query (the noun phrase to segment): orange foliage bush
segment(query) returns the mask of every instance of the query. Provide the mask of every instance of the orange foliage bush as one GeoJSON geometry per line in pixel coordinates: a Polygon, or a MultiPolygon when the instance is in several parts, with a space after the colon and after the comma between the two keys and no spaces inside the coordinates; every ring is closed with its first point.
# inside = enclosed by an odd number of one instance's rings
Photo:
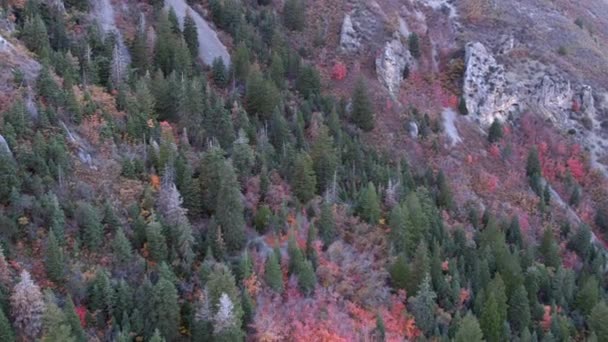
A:
{"type": "Polygon", "coordinates": [[[347,70],[345,65],[341,62],[336,62],[333,67],[331,73],[331,78],[335,80],[342,80],[346,77],[347,73],[347,70]]]}

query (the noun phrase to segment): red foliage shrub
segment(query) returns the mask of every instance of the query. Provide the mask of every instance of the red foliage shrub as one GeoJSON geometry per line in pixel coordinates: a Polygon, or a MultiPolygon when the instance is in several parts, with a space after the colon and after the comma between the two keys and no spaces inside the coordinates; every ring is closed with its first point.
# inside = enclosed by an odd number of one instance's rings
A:
{"type": "Polygon", "coordinates": [[[75,311],[78,316],[80,320],[81,324],[82,327],[86,327],[86,317],[87,311],[86,307],[85,307],[81,305],[75,308],[75,311]]]}
{"type": "Polygon", "coordinates": [[[581,109],[581,104],[575,99],[573,99],[572,104],[572,111],[576,113],[578,113],[581,109]]]}
{"type": "Polygon", "coordinates": [[[496,158],[500,157],[500,150],[497,144],[492,144],[489,149],[489,151],[490,155],[496,158]]]}
{"type": "Polygon", "coordinates": [[[585,168],[582,161],[578,157],[574,156],[571,156],[566,162],[568,169],[572,175],[578,182],[582,182],[586,174],[585,168]]]}
{"type": "Polygon", "coordinates": [[[346,77],[347,73],[347,71],[346,67],[344,63],[337,61],[334,65],[331,72],[331,78],[335,80],[342,80],[346,77]]]}

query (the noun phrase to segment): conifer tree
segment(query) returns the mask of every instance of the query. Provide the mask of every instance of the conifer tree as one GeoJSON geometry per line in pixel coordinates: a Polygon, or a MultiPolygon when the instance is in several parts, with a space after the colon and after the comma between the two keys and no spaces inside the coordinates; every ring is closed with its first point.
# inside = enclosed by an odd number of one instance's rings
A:
{"type": "Polygon", "coordinates": [[[47,244],[46,256],[45,261],[46,270],[49,277],[53,282],[59,283],[63,281],[64,273],[64,262],[63,253],[54,234],[53,230],[51,230],[48,237],[47,244]]]}
{"type": "Polygon", "coordinates": [[[237,181],[235,172],[231,162],[225,162],[223,167],[219,192],[217,200],[216,215],[217,222],[221,226],[224,240],[229,251],[234,252],[240,250],[243,246],[245,238],[245,232],[244,209],[241,200],[240,186],[237,181]]]}
{"type": "Polygon", "coordinates": [[[303,203],[306,203],[314,197],[317,182],[313,167],[313,162],[309,155],[305,152],[300,152],[297,156],[294,167],[293,186],[293,190],[298,199],[303,203]]]}
{"type": "Polygon", "coordinates": [[[303,30],[305,23],[306,18],[305,15],[306,10],[303,0],[287,0],[284,5],[283,10],[283,21],[285,26],[289,29],[295,31],[299,31],[303,30]]]}
{"type": "Polygon", "coordinates": [[[284,62],[280,55],[275,52],[272,56],[270,67],[270,77],[274,82],[278,89],[283,89],[285,82],[285,69],[284,62]]]}
{"type": "Polygon", "coordinates": [[[56,298],[51,291],[45,292],[45,309],[43,317],[44,326],[42,342],[61,342],[66,341],[73,342],[75,339],[72,334],[71,327],[67,321],[65,315],[56,303],[56,298]]]}
{"type": "Polygon", "coordinates": [[[595,305],[590,314],[588,321],[591,329],[595,334],[598,342],[604,342],[608,341],[608,307],[604,301],[601,301],[595,305]]]}
{"type": "Polygon", "coordinates": [[[374,116],[371,102],[366,89],[366,85],[364,80],[361,77],[357,82],[352,95],[352,111],[351,116],[354,123],[360,128],[365,131],[371,131],[374,127],[374,116]]]}
{"type": "Polygon", "coordinates": [[[460,322],[458,329],[455,336],[455,342],[480,342],[484,341],[483,334],[478,321],[476,317],[472,313],[468,312],[465,316],[460,322]]]}
{"type": "Polygon", "coordinates": [[[337,168],[338,164],[338,158],[333,139],[330,135],[327,126],[321,125],[319,132],[311,150],[311,156],[317,180],[317,188],[321,194],[322,193],[329,188],[337,168]]]}
{"type": "Polygon", "coordinates": [[[283,293],[283,285],[282,274],[278,260],[276,255],[272,252],[267,258],[265,266],[265,271],[264,275],[267,285],[274,291],[278,293],[283,293]]]}
{"type": "Polygon", "coordinates": [[[221,57],[217,57],[213,60],[212,67],[212,73],[214,82],[218,87],[223,88],[227,85],[229,76],[227,74],[225,63],[221,57]]]}
{"type": "MultiPolygon", "coordinates": [[[[244,42],[241,42],[237,45],[234,58],[232,62],[232,66],[234,74],[234,77],[238,80],[243,81],[248,80],[250,68],[250,57],[249,50],[244,42]]],[[[259,79],[255,80],[259,82],[259,79]]],[[[256,77],[260,75],[258,74],[256,77]]]]}
{"type": "Polygon", "coordinates": [[[321,207],[320,217],[318,221],[319,235],[326,249],[333,242],[336,236],[336,228],[331,205],[325,201],[321,207]]]}
{"type": "Polygon", "coordinates": [[[312,264],[310,260],[304,260],[299,264],[297,272],[298,280],[298,284],[300,289],[304,294],[309,295],[313,292],[316,285],[317,280],[315,272],[312,264]]]}
{"type": "Polygon", "coordinates": [[[242,340],[242,332],[240,329],[237,318],[235,317],[234,306],[231,299],[226,293],[222,293],[218,303],[216,312],[213,318],[213,331],[214,339],[218,341],[235,341],[242,340]]]}
{"type": "Polygon", "coordinates": [[[77,314],[71,297],[67,296],[65,300],[65,304],[64,311],[66,319],[66,323],[71,327],[71,332],[75,339],[75,342],[87,342],[86,335],[83,329],[81,323],[80,319],[77,314]]]}
{"type": "Polygon", "coordinates": [[[513,332],[520,334],[526,329],[527,329],[531,319],[530,309],[528,301],[528,295],[523,285],[521,285],[515,289],[509,300],[509,304],[508,315],[509,319],[513,332]]]}
{"type": "Polygon", "coordinates": [[[443,174],[443,170],[440,170],[437,176],[437,182],[438,192],[437,201],[437,205],[446,209],[451,209],[453,205],[452,193],[444,173],[443,174]]]}
{"type": "Polygon", "coordinates": [[[419,36],[414,32],[408,36],[408,44],[409,50],[411,54],[415,59],[419,59],[421,55],[420,48],[419,36]]]}
{"type": "Polygon", "coordinates": [[[373,183],[369,182],[367,186],[361,192],[359,202],[359,214],[361,218],[371,224],[377,224],[380,218],[381,212],[380,207],[380,203],[376,189],[373,183]]]}
{"type": "Polygon", "coordinates": [[[165,338],[162,337],[160,332],[158,328],[156,328],[151,338],[150,337],[150,342],[164,342],[166,341],[165,338]]]}
{"type": "Polygon", "coordinates": [[[414,258],[411,267],[411,275],[407,290],[412,295],[416,294],[421,285],[423,281],[425,276],[430,272],[430,261],[428,255],[428,245],[424,241],[418,245],[414,254],[414,258]]]}
{"type": "Polygon", "coordinates": [[[154,63],[156,67],[163,71],[164,75],[169,75],[173,69],[174,65],[174,57],[176,42],[175,34],[172,32],[171,25],[167,11],[160,14],[156,27],[157,37],[154,49],[154,63]]]}
{"type": "Polygon", "coordinates": [[[527,159],[526,169],[526,173],[528,177],[532,177],[534,175],[541,175],[541,166],[538,151],[535,147],[529,151],[527,159]]]}
{"type": "Polygon", "coordinates": [[[21,38],[24,42],[27,48],[37,54],[42,58],[47,58],[51,50],[47,28],[41,16],[37,14],[35,16],[26,18],[21,34],[21,38]]]}
{"type": "Polygon", "coordinates": [[[78,222],[82,230],[84,244],[92,251],[96,251],[100,247],[103,242],[103,227],[97,211],[91,204],[84,202],[80,202],[77,207],[76,216],[78,222]]]}
{"type": "Polygon", "coordinates": [[[4,312],[4,310],[0,310],[0,340],[3,341],[10,342],[14,342],[15,340],[15,336],[12,328],[9,321],[6,316],[4,312]]]}
{"type": "Polygon", "coordinates": [[[412,309],[412,313],[416,320],[417,326],[421,329],[424,334],[429,335],[435,330],[435,312],[436,306],[435,302],[436,296],[435,292],[431,289],[430,276],[426,274],[421,284],[415,297],[410,298],[412,309]]]}
{"type": "Polygon", "coordinates": [[[296,82],[296,87],[299,93],[306,99],[308,99],[320,92],[320,77],[318,71],[312,66],[307,65],[302,67],[298,75],[296,82]]]}
{"type": "Polygon", "coordinates": [[[543,258],[544,262],[546,266],[551,267],[557,268],[560,264],[559,247],[556,242],[552,230],[548,228],[544,230],[542,239],[539,247],[539,251],[543,258]]]}
{"type": "Polygon", "coordinates": [[[233,144],[232,160],[235,169],[238,175],[239,183],[240,181],[241,186],[244,186],[248,177],[251,176],[252,169],[254,165],[255,161],[255,155],[253,150],[249,144],[249,139],[248,139],[244,130],[240,128],[237,140],[233,144]]]}
{"type": "Polygon", "coordinates": [[[488,137],[488,141],[491,143],[495,143],[499,141],[503,136],[503,131],[501,122],[497,119],[494,119],[489,129],[488,137]]]}
{"type": "Polygon", "coordinates": [[[152,317],[154,324],[165,338],[169,340],[174,340],[177,336],[180,317],[180,311],[178,303],[178,296],[177,291],[172,282],[162,277],[154,287],[152,299],[153,303],[153,308],[152,317]]]}
{"type": "Polygon", "coordinates": [[[42,317],[45,306],[40,288],[35,284],[26,270],[21,271],[20,281],[14,287],[10,300],[14,326],[19,335],[26,340],[35,340],[42,328],[42,317]]]}
{"type": "Polygon", "coordinates": [[[391,282],[393,289],[406,289],[409,287],[410,279],[410,269],[405,255],[402,253],[397,256],[397,257],[390,270],[391,282]]]}
{"type": "Polygon", "coordinates": [[[488,341],[502,341],[503,331],[503,321],[501,321],[500,316],[498,312],[498,306],[496,298],[492,296],[487,296],[482,310],[481,319],[480,325],[484,335],[488,341]]]}
{"type": "Polygon", "coordinates": [[[200,173],[199,178],[203,210],[209,214],[210,213],[214,212],[217,206],[218,192],[219,194],[223,167],[224,163],[223,151],[217,147],[214,147],[203,154],[200,166],[200,173]]]}
{"type": "Polygon", "coordinates": [[[278,91],[274,83],[264,79],[259,71],[252,71],[247,79],[245,101],[247,111],[251,114],[257,115],[262,119],[269,119],[278,103],[279,99],[278,91]]]}
{"type": "Polygon", "coordinates": [[[576,297],[576,306],[584,315],[589,315],[597,303],[599,296],[599,285],[597,280],[593,275],[584,281],[580,287],[576,297]]]}
{"type": "Polygon", "coordinates": [[[160,262],[166,260],[168,253],[166,239],[162,232],[162,227],[160,223],[153,221],[147,225],[146,230],[146,234],[147,248],[149,252],[150,257],[153,261],[160,262]]]}
{"type": "Polygon", "coordinates": [[[188,10],[184,19],[184,26],[183,35],[191,54],[192,59],[194,60],[198,57],[199,51],[199,47],[198,34],[196,24],[193,19],[189,10],[188,10]]]}
{"type": "Polygon", "coordinates": [[[119,265],[123,265],[131,259],[132,255],[132,249],[130,241],[126,237],[122,228],[118,228],[112,245],[113,249],[113,254],[115,262],[119,265]]]}

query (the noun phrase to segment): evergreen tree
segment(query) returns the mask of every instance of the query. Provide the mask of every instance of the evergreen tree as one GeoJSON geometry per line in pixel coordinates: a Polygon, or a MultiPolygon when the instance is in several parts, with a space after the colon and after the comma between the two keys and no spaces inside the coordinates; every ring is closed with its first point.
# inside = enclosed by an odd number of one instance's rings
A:
{"type": "Polygon", "coordinates": [[[234,252],[240,250],[243,246],[245,238],[245,231],[244,210],[241,198],[240,187],[237,181],[234,169],[230,162],[225,162],[221,172],[222,172],[220,187],[217,200],[216,214],[217,222],[221,226],[224,240],[229,251],[234,252]]]}
{"type": "Polygon", "coordinates": [[[256,71],[252,71],[247,79],[245,102],[247,110],[249,113],[257,115],[262,119],[269,119],[279,100],[279,95],[276,86],[271,82],[263,78],[260,72],[256,71]]]}
{"type": "Polygon", "coordinates": [[[242,340],[242,332],[241,330],[234,312],[234,305],[231,299],[226,293],[222,293],[218,303],[216,312],[213,318],[213,331],[214,339],[218,341],[237,341],[242,340]]]}
{"type": "Polygon", "coordinates": [[[508,315],[512,330],[516,333],[521,334],[527,329],[531,319],[530,309],[528,301],[528,295],[523,285],[521,285],[515,289],[509,300],[509,304],[508,315]]]}
{"type": "Polygon", "coordinates": [[[491,143],[495,143],[499,141],[503,136],[503,131],[501,122],[497,119],[494,119],[489,129],[488,137],[488,141],[491,143]]]}
{"type": "Polygon", "coordinates": [[[35,16],[26,18],[21,34],[21,38],[25,44],[27,48],[37,54],[42,58],[48,58],[51,50],[47,28],[41,16],[37,14],[35,16]]]}
{"type": "Polygon", "coordinates": [[[543,258],[544,262],[546,266],[556,268],[560,265],[561,261],[559,254],[559,247],[556,242],[551,229],[547,228],[544,232],[542,237],[541,244],[539,247],[539,251],[543,258]]]}
{"type": "Polygon", "coordinates": [[[436,296],[435,292],[432,290],[430,282],[430,276],[426,274],[421,284],[415,297],[410,298],[412,313],[416,320],[418,328],[420,328],[423,333],[428,336],[432,334],[435,328],[435,312],[436,306],[435,302],[436,296]]]}
{"type": "Polygon", "coordinates": [[[0,310],[0,340],[3,341],[10,342],[14,342],[15,340],[15,336],[12,328],[9,321],[6,316],[3,310],[0,310]]]}
{"type": "Polygon", "coordinates": [[[293,190],[295,194],[302,203],[306,203],[314,197],[317,182],[313,168],[313,164],[312,160],[308,154],[304,152],[300,152],[297,157],[294,165],[295,171],[293,178],[293,190]]]}
{"type": "Polygon", "coordinates": [[[526,168],[526,173],[530,178],[534,175],[541,175],[541,166],[537,148],[532,148],[529,152],[528,154],[526,168]]]}
{"type": "Polygon", "coordinates": [[[224,162],[223,151],[216,147],[214,147],[203,154],[200,166],[200,173],[199,178],[202,201],[202,207],[208,214],[214,212],[217,206],[218,194],[220,190],[220,185],[222,177],[222,173],[224,162]]]}
{"type": "Polygon", "coordinates": [[[465,316],[460,322],[458,329],[455,336],[455,342],[480,342],[484,341],[483,334],[478,321],[476,317],[472,314],[469,311],[465,316]]]}
{"type": "Polygon", "coordinates": [[[174,65],[174,56],[177,40],[174,33],[171,28],[171,24],[167,12],[163,11],[159,16],[156,27],[157,37],[154,49],[154,65],[164,73],[164,75],[169,75],[173,69],[174,65]]]}
{"type": "Polygon", "coordinates": [[[71,328],[72,335],[74,336],[76,342],[87,342],[86,335],[83,329],[81,323],[80,319],[77,314],[71,297],[67,295],[66,300],[64,311],[66,318],[66,322],[71,328]]]}
{"type": "MultiPolygon", "coordinates": [[[[242,42],[237,45],[234,57],[232,63],[233,72],[236,79],[242,81],[248,80],[250,68],[250,58],[249,50],[244,42],[242,42]]],[[[255,81],[259,81],[258,76],[260,76],[256,70],[255,81]]]]}
{"type": "Polygon", "coordinates": [[[162,227],[160,223],[153,221],[147,225],[145,230],[146,232],[147,249],[150,257],[153,261],[157,262],[161,262],[167,259],[168,253],[166,239],[162,232],[162,227]]]}
{"type": "Polygon", "coordinates": [[[426,242],[422,241],[417,247],[414,254],[414,259],[411,266],[411,270],[408,285],[406,289],[409,294],[415,295],[420,287],[423,281],[425,276],[429,273],[430,269],[430,263],[428,255],[428,248],[426,242]]]}
{"type": "Polygon", "coordinates": [[[298,284],[300,289],[304,294],[309,295],[313,292],[316,285],[317,280],[315,272],[312,264],[310,260],[304,260],[300,264],[297,271],[298,279],[298,284]]]}
{"type": "Polygon", "coordinates": [[[164,337],[171,341],[177,337],[180,318],[180,309],[178,303],[178,294],[176,289],[172,282],[162,277],[154,287],[152,299],[153,303],[153,308],[152,317],[154,324],[159,330],[164,337]]]}
{"type": "Polygon", "coordinates": [[[11,156],[6,153],[0,152],[0,202],[5,204],[9,201],[12,189],[16,189],[17,192],[20,187],[21,180],[17,175],[17,166],[15,162],[11,156]]]}
{"type": "Polygon", "coordinates": [[[131,259],[132,255],[132,249],[130,241],[126,237],[122,228],[118,228],[112,245],[113,249],[113,254],[115,262],[119,265],[123,265],[127,263],[131,259]]]}
{"type": "Polygon", "coordinates": [[[419,37],[415,32],[412,32],[408,37],[408,45],[410,53],[415,59],[419,59],[421,55],[419,37]]]}
{"type": "Polygon", "coordinates": [[[213,60],[212,67],[212,73],[214,82],[218,87],[223,88],[227,85],[229,76],[227,74],[225,63],[221,57],[217,57],[213,60]]]}
{"type": "Polygon", "coordinates": [[[188,10],[184,19],[184,26],[183,35],[191,54],[192,60],[195,60],[198,56],[199,52],[199,47],[198,34],[196,24],[193,19],[189,10],[188,10]]]}
{"type": "Polygon", "coordinates": [[[47,244],[46,256],[45,261],[46,270],[49,277],[53,282],[59,283],[63,281],[64,273],[64,262],[63,253],[54,234],[53,230],[51,230],[48,237],[47,244]]]}
{"type": "Polygon", "coordinates": [[[317,179],[317,187],[320,193],[322,193],[329,188],[337,168],[338,164],[338,158],[336,150],[335,150],[333,138],[329,134],[329,130],[324,124],[320,128],[319,133],[312,147],[311,154],[314,169],[317,179]]]}
{"type": "Polygon", "coordinates": [[[284,62],[280,55],[275,52],[272,56],[270,68],[270,77],[274,82],[278,89],[283,89],[285,81],[285,69],[284,62]]]}
{"type": "Polygon", "coordinates": [[[267,284],[272,290],[278,293],[283,293],[283,285],[282,274],[278,260],[276,255],[273,253],[268,256],[266,261],[264,277],[267,284]]]}
{"type": "Polygon", "coordinates": [[[319,228],[319,235],[326,249],[332,243],[336,236],[336,228],[331,205],[325,201],[321,207],[320,217],[317,224],[319,228]]]}
{"type": "Polygon", "coordinates": [[[237,139],[233,144],[232,160],[235,169],[238,175],[239,183],[240,181],[241,186],[244,186],[249,176],[251,176],[252,171],[255,161],[255,155],[253,150],[249,144],[249,140],[246,135],[245,131],[242,128],[239,132],[239,135],[237,139]]]}
{"type": "Polygon", "coordinates": [[[162,337],[160,332],[158,328],[157,327],[154,331],[154,333],[150,339],[150,342],[164,342],[166,341],[165,338],[162,337]]]}
{"type": "Polygon", "coordinates": [[[451,209],[453,206],[452,192],[445,176],[442,170],[440,170],[437,177],[438,194],[437,199],[437,205],[446,209],[451,209]]]}
{"type": "Polygon", "coordinates": [[[42,317],[45,306],[40,288],[35,284],[26,270],[21,271],[20,281],[14,287],[10,300],[14,326],[19,335],[26,340],[32,341],[36,339],[40,332],[42,327],[42,317]]]}
{"type": "Polygon", "coordinates": [[[359,203],[359,213],[360,217],[366,221],[371,224],[377,224],[379,221],[381,213],[380,206],[380,202],[374,184],[370,182],[361,192],[359,203]]]}
{"type": "Polygon", "coordinates": [[[598,342],[604,342],[608,341],[608,307],[604,301],[601,301],[595,305],[590,314],[588,321],[591,329],[595,334],[598,342]]]}
{"type": "Polygon", "coordinates": [[[306,11],[305,5],[302,0],[287,0],[284,5],[283,10],[283,21],[285,26],[290,30],[296,31],[300,31],[304,29],[306,19],[305,15],[306,11]]]}
{"type": "Polygon", "coordinates": [[[580,287],[576,297],[576,307],[585,315],[589,315],[598,301],[599,297],[599,285],[597,280],[593,275],[584,281],[580,287]]]}
{"type": "Polygon", "coordinates": [[[132,67],[134,68],[138,75],[144,75],[147,71],[149,67],[149,56],[147,42],[148,42],[147,31],[145,27],[140,24],[140,29],[136,33],[132,42],[131,45],[132,67]]]}
{"type": "Polygon", "coordinates": [[[79,202],[76,212],[76,217],[80,227],[82,228],[82,238],[86,246],[92,251],[97,251],[103,242],[103,227],[97,211],[91,204],[84,202],[79,202]]]}
{"type": "Polygon", "coordinates": [[[410,279],[410,269],[405,255],[402,253],[398,255],[396,260],[391,267],[390,272],[392,288],[396,289],[406,289],[409,287],[410,279]]]}
{"type": "Polygon", "coordinates": [[[357,82],[352,95],[352,111],[351,116],[354,123],[360,128],[365,131],[371,131],[374,127],[374,116],[371,102],[367,91],[367,87],[362,77],[357,82]]]}
{"type": "Polygon", "coordinates": [[[308,99],[320,92],[320,77],[318,71],[312,66],[307,65],[303,66],[299,72],[298,77],[296,81],[296,88],[301,95],[306,99],[308,99]]]}

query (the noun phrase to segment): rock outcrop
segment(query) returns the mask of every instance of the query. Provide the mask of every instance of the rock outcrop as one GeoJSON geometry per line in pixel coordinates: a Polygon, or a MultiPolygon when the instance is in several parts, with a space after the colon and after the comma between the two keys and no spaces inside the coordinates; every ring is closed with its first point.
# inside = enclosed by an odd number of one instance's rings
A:
{"type": "Polygon", "coordinates": [[[469,114],[478,122],[485,127],[489,126],[496,119],[503,121],[507,119],[511,113],[517,112],[519,108],[518,97],[514,89],[510,87],[506,79],[504,66],[498,63],[490,51],[488,51],[484,45],[478,42],[475,42],[466,44],[465,54],[466,72],[465,70],[463,92],[465,101],[469,114]]]}
{"type": "Polygon", "coordinates": [[[1,134],[0,136],[0,153],[2,154],[6,154],[12,157],[12,153],[10,148],[7,142],[3,136],[1,134]]]}
{"type": "Polygon", "coordinates": [[[395,95],[398,91],[403,78],[404,70],[412,65],[413,65],[413,58],[407,48],[397,35],[390,41],[386,42],[383,52],[377,57],[375,62],[377,75],[380,82],[387,87],[391,95],[395,95]]]}
{"type": "Polygon", "coordinates": [[[347,52],[355,52],[359,50],[361,46],[361,38],[355,29],[352,22],[351,16],[348,13],[344,18],[341,30],[340,39],[340,45],[341,49],[347,52]]]}

